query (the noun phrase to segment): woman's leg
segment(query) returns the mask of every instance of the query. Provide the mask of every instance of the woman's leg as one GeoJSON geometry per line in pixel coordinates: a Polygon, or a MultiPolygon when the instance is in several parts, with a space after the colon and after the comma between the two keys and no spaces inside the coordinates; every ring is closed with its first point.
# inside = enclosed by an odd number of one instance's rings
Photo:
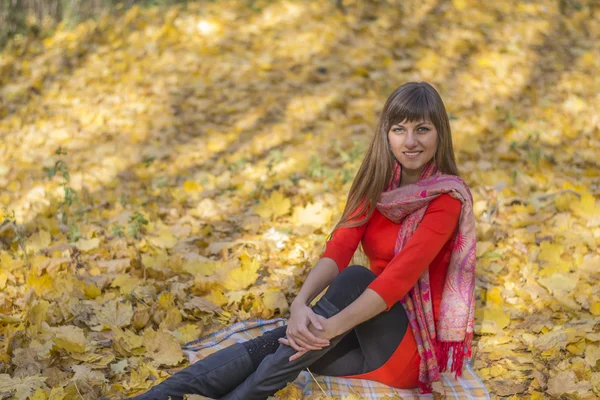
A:
{"type": "Polygon", "coordinates": [[[153,387],[148,391],[132,399],[135,400],[162,400],[170,398],[173,400],[181,400],[185,394],[200,394],[212,398],[218,398],[228,393],[247,378],[267,355],[275,352],[279,344],[278,339],[285,336],[287,326],[282,326],[266,332],[262,335],[242,343],[235,343],[210,355],[179,371],[159,384],[153,387]]]}
{"type": "Polygon", "coordinates": [[[338,376],[358,375],[373,371],[385,364],[397,349],[409,328],[409,322],[404,306],[399,302],[392,306],[388,312],[381,313],[357,326],[353,330],[353,334],[347,337],[353,337],[353,348],[345,351],[338,351],[337,347],[311,365],[311,370],[319,375],[338,376]]]}
{"type": "MultiPolygon", "coordinates": [[[[213,398],[218,398],[230,392],[251,375],[268,355],[273,353],[281,347],[292,351],[291,347],[279,344],[278,339],[285,336],[286,326],[281,326],[265,333],[261,336],[242,343],[237,343],[210,355],[183,369],[143,394],[135,397],[134,400],[159,400],[170,396],[174,400],[182,399],[185,394],[199,394],[213,398]]],[[[361,266],[350,266],[336,277],[318,304],[313,310],[323,316],[330,317],[353,302],[364,290],[375,276],[370,270],[361,266]]],[[[333,342],[328,347],[322,350],[334,348],[333,342]]],[[[342,340],[344,335],[340,335],[337,343],[342,340]]],[[[306,355],[299,359],[306,359],[306,355]]],[[[308,353],[316,353],[315,350],[308,353]]]]}
{"type": "MultiPolygon", "coordinates": [[[[335,347],[349,334],[354,330],[350,330],[330,340],[330,345],[320,350],[310,350],[297,359],[289,362],[289,357],[297,352],[289,346],[281,345],[274,354],[269,355],[261,362],[256,371],[230,393],[221,399],[228,400],[263,400],[284,387],[289,382],[293,381],[304,368],[308,367],[335,347]]],[[[373,272],[362,266],[354,265],[346,268],[334,279],[325,293],[312,309],[318,315],[330,318],[358,298],[375,277],[373,272]]]]}

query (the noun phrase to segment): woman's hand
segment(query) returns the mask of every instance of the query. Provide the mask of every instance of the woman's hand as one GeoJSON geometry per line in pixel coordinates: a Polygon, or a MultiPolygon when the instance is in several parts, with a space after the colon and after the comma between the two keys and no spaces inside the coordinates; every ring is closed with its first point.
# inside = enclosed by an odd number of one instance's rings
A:
{"type": "Polygon", "coordinates": [[[314,313],[310,307],[302,303],[298,303],[291,306],[291,315],[288,321],[286,333],[288,345],[298,351],[319,350],[329,345],[329,340],[320,337],[314,334],[323,330],[323,325],[319,322],[318,315],[314,313]],[[308,328],[313,328],[312,330],[308,328]]]}
{"type": "MultiPolygon", "coordinates": [[[[322,330],[317,330],[314,324],[308,327],[310,333],[322,339],[327,339],[328,343],[330,338],[332,338],[338,335],[337,331],[329,319],[326,318],[319,315],[315,314],[319,321],[322,327],[322,330]]],[[[298,358],[310,350],[303,349],[305,350],[300,350],[289,358],[289,361],[292,361],[298,358]]],[[[282,344],[290,346],[297,350],[293,345],[292,347],[288,336],[288,338],[280,338],[279,341],[282,344]]]]}

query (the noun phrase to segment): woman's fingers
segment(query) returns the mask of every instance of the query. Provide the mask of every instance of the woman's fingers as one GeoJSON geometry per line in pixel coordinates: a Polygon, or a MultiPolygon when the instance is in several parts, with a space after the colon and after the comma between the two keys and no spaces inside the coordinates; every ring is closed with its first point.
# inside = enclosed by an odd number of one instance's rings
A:
{"type": "Polygon", "coordinates": [[[301,351],[303,352],[298,352],[290,357],[289,360],[289,361],[293,361],[298,358],[302,356],[302,355],[306,353],[306,351],[301,351]]]}
{"type": "Polygon", "coordinates": [[[302,336],[296,336],[292,338],[299,346],[303,348],[303,350],[319,350],[323,348],[318,345],[315,345],[305,340],[302,336]]]}
{"type": "MultiPolygon", "coordinates": [[[[289,358],[289,361],[292,361],[298,358],[307,352],[305,351],[299,351],[293,355],[289,358]]],[[[285,345],[290,345],[289,340],[285,338],[281,338],[280,337],[279,342],[285,345]]]]}
{"type": "Polygon", "coordinates": [[[323,330],[323,327],[319,320],[317,316],[313,311],[309,316],[310,321],[315,328],[319,330],[323,330]]]}
{"type": "Polygon", "coordinates": [[[330,345],[329,340],[321,338],[320,338],[312,333],[309,329],[305,328],[299,331],[297,337],[299,336],[305,343],[310,343],[311,345],[322,346],[326,346],[330,345]]]}
{"type": "MultiPolygon", "coordinates": [[[[293,336],[287,336],[287,343],[283,343],[287,345],[288,345],[298,351],[319,350],[320,350],[324,347],[321,346],[315,346],[307,344],[300,339],[292,337],[293,336]]],[[[279,339],[280,343],[282,343],[284,339],[284,338],[279,339]]]]}
{"type": "Polygon", "coordinates": [[[290,336],[289,335],[287,336],[289,343],[289,344],[294,350],[298,351],[302,351],[306,350],[297,344],[295,340],[290,336]]]}
{"type": "Polygon", "coordinates": [[[302,328],[294,332],[290,330],[286,331],[286,336],[292,339],[298,346],[303,347],[302,350],[317,350],[329,344],[329,342],[325,340],[322,340],[315,336],[306,328],[302,328]],[[316,341],[309,338],[311,337],[317,340],[316,341]]]}

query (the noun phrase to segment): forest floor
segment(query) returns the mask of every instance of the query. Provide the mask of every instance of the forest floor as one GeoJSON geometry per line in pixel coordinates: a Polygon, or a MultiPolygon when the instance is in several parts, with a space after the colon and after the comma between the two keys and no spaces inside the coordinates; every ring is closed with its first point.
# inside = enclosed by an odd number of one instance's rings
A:
{"type": "Polygon", "coordinates": [[[288,305],[323,250],[325,239],[341,215],[347,194],[387,96],[403,82],[426,80],[439,89],[450,115],[459,172],[472,191],[477,222],[477,308],[472,366],[495,398],[598,398],[600,394],[600,96],[600,30],[598,5],[593,1],[422,1],[347,1],[344,15],[331,2],[280,1],[251,3],[242,0],[192,3],[167,10],[133,8],[118,17],[100,17],[42,39],[20,37],[0,54],[0,202],[3,209],[0,231],[0,392],[22,399],[93,399],[139,393],[187,364],[179,345],[238,321],[256,317],[288,316],[288,305]]]}

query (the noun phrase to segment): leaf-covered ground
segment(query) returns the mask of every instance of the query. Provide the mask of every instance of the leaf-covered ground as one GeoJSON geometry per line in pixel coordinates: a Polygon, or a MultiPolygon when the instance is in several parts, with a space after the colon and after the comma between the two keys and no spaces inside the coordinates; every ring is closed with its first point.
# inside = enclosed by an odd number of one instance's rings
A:
{"type": "Polygon", "coordinates": [[[600,164],[600,42],[599,5],[594,0],[533,1],[345,1],[347,14],[335,9],[334,2],[281,1],[248,3],[240,1],[197,2],[167,10],[133,8],[120,17],[101,17],[43,39],[20,38],[0,55],[0,204],[4,207],[0,230],[0,393],[20,399],[118,398],[143,391],[187,364],[179,345],[244,318],[284,315],[337,220],[384,101],[394,88],[407,81],[427,80],[438,88],[451,115],[454,144],[460,170],[474,195],[478,237],[477,308],[473,366],[495,398],[557,398],[590,399],[600,397],[600,164]]]}

